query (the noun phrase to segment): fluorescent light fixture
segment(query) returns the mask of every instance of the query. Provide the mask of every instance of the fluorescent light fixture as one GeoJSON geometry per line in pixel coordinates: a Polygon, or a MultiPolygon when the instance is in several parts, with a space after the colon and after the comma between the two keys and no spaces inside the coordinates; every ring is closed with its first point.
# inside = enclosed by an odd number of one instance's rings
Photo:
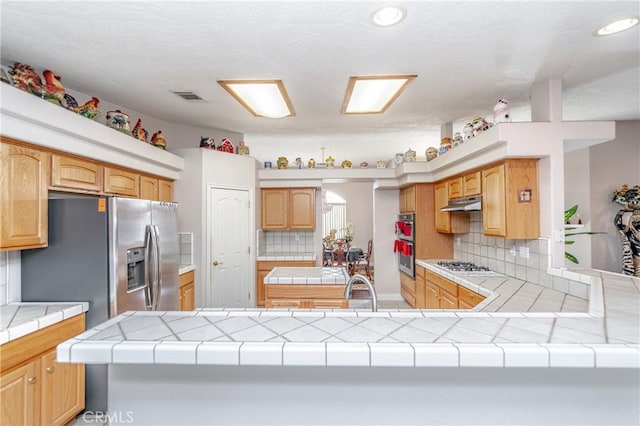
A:
{"type": "Polygon", "coordinates": [[[639,23],[639,18],[627,18],[625,19],[619,20],[604,26],[598,30],[597,29],[596,35],[601,36],[609,35],[613,34],[629,29],[633,27],[639,23]]]}
{"type": "Polygon", "coordinates": [[[280,80],[221,80],[217,82],[240,103],[244,107],[255,116],[259,117],[274,118],[282,118],[288,116],[294,116],[295,112],[282,81],[280,80]]]}
{"type": "Polygon", "coordinates": [[[370,76],[350,77],[341,113],[344,114],[372,114],[384,112],[395,100],[402,92],[408,83],[417,77],[417,75],[390,75],[386,76],[370,76]]]}
{"type": "Polygon", "coordinates": [[[371,19],[374,24],[380,26],[385,27],[394,25],[398,23],[403,20],[406,14],[405,10],[399,7],[393,6],[385,6],[378,10],[372,15],[371,19]]]}

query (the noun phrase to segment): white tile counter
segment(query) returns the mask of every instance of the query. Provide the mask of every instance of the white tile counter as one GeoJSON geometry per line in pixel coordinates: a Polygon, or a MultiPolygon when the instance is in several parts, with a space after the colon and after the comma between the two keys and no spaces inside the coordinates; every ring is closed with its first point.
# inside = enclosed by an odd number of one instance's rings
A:
{"type": "Polygon", "coordinates": [[[42,303],[30,302],[23,302],[0,305],[0,344],[11,341],[44,328],[88,311],[88,303],[68,302],[70,303],[54,302],[46,302],[42,303]]]}
{"type": "Polygon", "coordinates": [[[314,253],[296,252],[266,252],[258,255],[257,257],[257,261],[315,261],[316,257],[314,253]]]}
{"type": "Polygon", "coordinates": [[[181,275],[194,270],[196,269],[196,266],[194,265],[180,265],[179,268],[179,275],[181,275]]]}
{"type": "Polygon", "coordinates": [[[273,284],[302,284],[311,285],[315,284],[320,285],[342,285],[346,284],[348,277],[345,268],[341,267],[275,267],[264,277],[264,285],[273,284]]]}
{"type": "MultiPolygon", "coordinates": [[[[191,312],[127,312],[60,345],[57,356],[61,362],[215,365],[343,366],[472,367],[537,367],[640,368],[640,314],[637,309],[640,298],[640,279],[593,271],[588,275],[592,294],[601,292],[605,297],[592,298],[583,312],[524,311],[492,310],[492,306],[526,306],[522,300],[539,299],[544,295],[531,296],[527,287],[509,296],[510,300],[500,302],[505,290],[499,290],[502,285],[511,288],[509,276],[468,277],[460,280],[489,295],[484,311],[391,310],[374,312],[366,310],[279,310],[250,309],[244,310],[203,309],[191,312]]],[[[527,302],[534,308],[537,302],[527,302]]]]}

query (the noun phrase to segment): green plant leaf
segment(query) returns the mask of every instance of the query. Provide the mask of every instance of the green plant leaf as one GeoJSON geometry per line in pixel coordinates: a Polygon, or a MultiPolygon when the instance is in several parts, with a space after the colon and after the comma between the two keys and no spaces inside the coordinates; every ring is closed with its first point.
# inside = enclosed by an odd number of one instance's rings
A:
{"type": "Polygon", "coordinates": [[[574,241],[573,241],[565,240],[565,244],[568,245],[572,245],[576,242],[574,241]]]}
{"type": "Polygon", "coordinates": [[[574,205],[564,212],[564,219],[565,223],[576,213],[578,209],[578,205],[574,205]]]}
{"type": "Polygon", "coordinates": [[[607,233],[605,232],[594,232],[586,231],[584,232],[570,233],[566,233],[565,236],[586,235],[605,234],[607,233]]]}
{"type": "Polygon", "coordinates": [[[565,258],[574,263],[577,264],[579,263],[578,259],[573,255],[567,252],[565,252],[565,258]]]}

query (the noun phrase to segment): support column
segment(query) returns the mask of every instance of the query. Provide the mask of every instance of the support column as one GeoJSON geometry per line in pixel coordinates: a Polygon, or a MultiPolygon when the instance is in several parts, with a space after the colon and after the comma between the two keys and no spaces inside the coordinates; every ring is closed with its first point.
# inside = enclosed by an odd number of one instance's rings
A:
{"type": "Polygon", "coordinates": [[[531,113],[533,122],[562,122],[562,80],[559,78],[550,78],[533,84],[531,91],[531,113]]]}

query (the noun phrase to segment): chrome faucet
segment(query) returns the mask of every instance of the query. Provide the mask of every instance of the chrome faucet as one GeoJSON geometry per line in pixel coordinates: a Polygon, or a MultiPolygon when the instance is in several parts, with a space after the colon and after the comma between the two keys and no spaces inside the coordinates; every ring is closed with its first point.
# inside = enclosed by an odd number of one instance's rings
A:
{"type": "Polygon", "coordinates": [[[347,282],[345,288],[344,294],[344,298],[349,299],[351,298],[352,284],[359,281],[364,283],[368,288],[369,292],[371,296],[372,306],[372,311],[375,312],[377,311],[377,296],[374,288],[371,282],[365,276],[358,274],[354,274],[347,282]]]}

